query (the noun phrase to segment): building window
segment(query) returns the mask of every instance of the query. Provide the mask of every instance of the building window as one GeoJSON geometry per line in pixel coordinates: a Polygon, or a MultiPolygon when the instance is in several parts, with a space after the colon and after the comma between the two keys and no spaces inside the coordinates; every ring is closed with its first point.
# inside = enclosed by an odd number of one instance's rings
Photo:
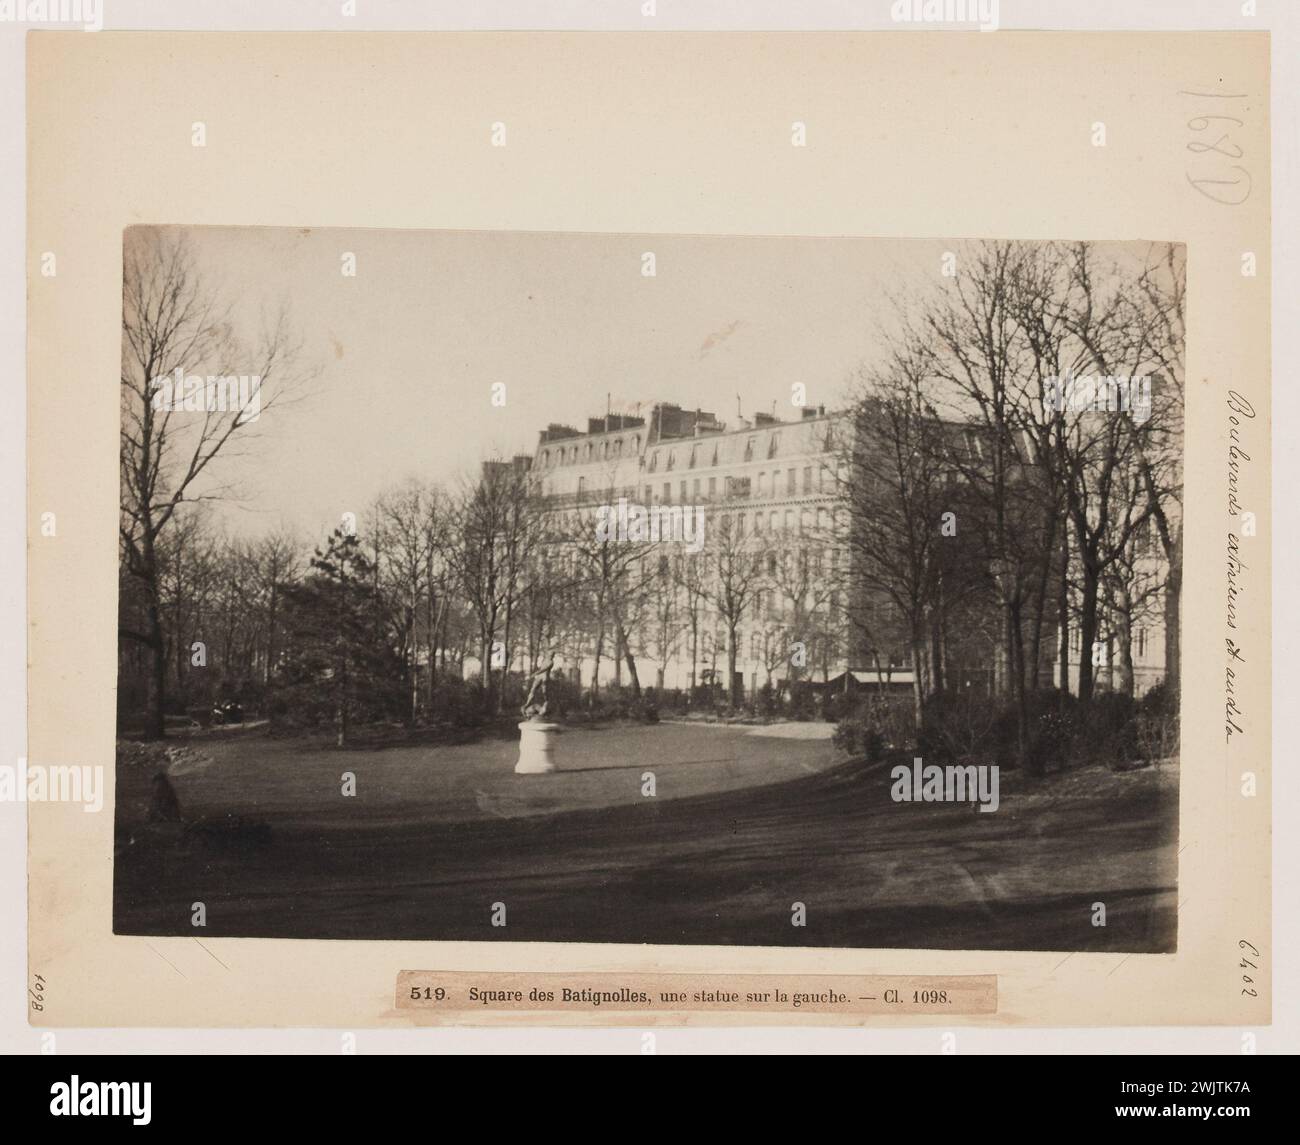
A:
{"type": "Polygon", "coordinates": [[[1139,628],[1136,634],[1137,654],[1138,658],[1145,658],[1147,650],[1147,630],[1144,628],[1139,628]]]}
{"type": "Polygon", "coordinates": [[[667,471],[673,471],[675,464],[675,450],[669,450],[665,467],[667,471]]]}
{"type": "Polygon", "coordinates": [[[713,500],[716,495],[716,478],[710,477],[708,480],[708,496],[709,500],[713,500]]]}
{"type": "Polygon", "coordinates": [[[796,470],[792,468],[787,471],[786,493],[789,495],[795,494],[797,490],[796,483],[796,470]]]}
{"type": "Polygon", "coordinates": [[[698,501],[700,496],[701,488],[701,480],[697,478],[693,480],[692,489],[692,498],[698,501]]]}
{"type": "Polygon", "coordinates": [[[696,446],[691,448],[689,459],[688,468],[695,469],[697,462],[698,450],[698,446],[696,446]]]}
{"type": "Polygon", "coordinates": [[[666,503],[671,503],[671,483],[666,481],[663,485],[663,501],[666,503]]]}
{"type": "Polygon", "coordinates": [[[687,481],[683,479],[680,483],[680,498],[683,503],[685,503],[687,499],[687,481]]]}
{"type": "Polygon", "coordinates": [[[585,490],[585,477],[579,476],[577,483],[577,496],[580,500],[584,496],[585,490]]]}
{"type": "Polygon", "coordinates": [[[774,458],[777,454],[779,446],[779,433],[773,432],[769,439],[767,454],[768,459],[774,458]]]}
{"type": "Polygon", "coordinates": [[[803,471],[803,492],[808,493],[812,492],[812,471],[811,467],[805,467],[803,471]]]}
{"type": "Polygon", "coordinates": [[[658,450],[651,453],[648,467],[648,471],[652,473],[657,470],[658,458],[658,450]]]}
{"type": "Polygon", "coordinates": [[[744,460],[747,462],[752,460],[754,451],[755,439],[751,438],[746,441],[744,456],[744,460]]]}

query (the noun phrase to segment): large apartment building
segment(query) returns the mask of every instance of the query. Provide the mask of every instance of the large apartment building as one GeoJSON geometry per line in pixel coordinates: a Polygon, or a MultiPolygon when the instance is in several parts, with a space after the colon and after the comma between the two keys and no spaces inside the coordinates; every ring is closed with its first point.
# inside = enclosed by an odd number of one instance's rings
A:
{"type": "MultiPolygon", "coordinates": [[[[761,412],[729,426],[710,412],[657,403],[643,416],[614,415],[589,419],[586,430],[554,423],[541,432],[532,464],[533,487],[548,510],[558,513],[626,501],[645,508],[701,508],[707,531],[726,529],[748,539],[754,561],[763,561],[762,583],[747,584],[744,616],[737,632],[737,672],[746,691],[789,676],[791,630],[807,628],[806,648],[795,656],[808,675],[823,678],[845,670],[844,641],[833,634],[839,601],[830,576],[844,550],[836,541],[836,426],[845,419],[822,408],[804,408],[796,421],[761,412]]],[[[655,661],[655,678],[671,689],[711,682],[731,686],[725,678],[729,629],[715,604],[703,599],[694,623],[684,621],[674,654],[655,661]]],[[[616,659],[602,666],[602,678],[615,679],[623,670],[616,659]]],[[[593,665],[584,662],[580,673],[588,681],[593,665]]]]}
{"type": "MultiPolygon", "coordinates": [[[[865,599],[852,574],[847,513],[842,504],[846,441],[854,429],[850,414],[806,407],[788,421],[763,412],[726,424],[710,411],[656,403],[644,414],[613,414],[588,420],[585,429],[554,423],[541,431],[534,455],[509,463],[527,467],[534,496],[565,528],[589,528],[599,507],[623,502],[648,509],[703,509],[706,531],[740,536],[763,574],[749,585],[735,639],[736,679],[726,679],[732,633],[715,595],[684,596],[671,620],[680,639],[662,639],[663,605],[658,616],[626,625],[634,657],[651,670],[640,674],[641,682],[686,689],[698,684],[739,685],[746,693],[796,677],[817,681],[845,679],[846,685],[910,688],[914,674],[905,637],[891,620],[889,599],[865,599]],[[869,616],[874,635],[867,646],[860,626],[849,622],[849,613],[869,616]],[[646,639],[647,628],[659,621],[660,639],[646,639]]],[[[1166,653],[1162,589],[1169,570],[1158,545],[1143,537],[1119,600],[1105,601],[1097,643],[1090,649],[1098,688],[1123,688],[1130,673],[1137,696],[1164,678],[1166,653]]],[[[1005,684],[1005,653],[995,637],[949,686],[1000,690],[1005,684]]],[[[1029,674],[1043,687],[1061,683],[1059,640],[1042,633],[1042,660],[1029,674]]],[[[600,662],[600,682],[624,680],[624,656],[607,646],[600,662]]],[[[590,652],[574,651],[566,667],[572,676],[589,685],[596,664],[590,652]]],[[[978,462],[979,435],[954,426],[953,444],[978,462]]],[[[1080,649],[1077,628],[1072,631],[1065,678],[1077,688],[1080,649]]],[[[666,556],[680,572],[681,552],[666,556]]],[[[667,549],[657,548],[652,559],[663,562],[667,549]]]]}

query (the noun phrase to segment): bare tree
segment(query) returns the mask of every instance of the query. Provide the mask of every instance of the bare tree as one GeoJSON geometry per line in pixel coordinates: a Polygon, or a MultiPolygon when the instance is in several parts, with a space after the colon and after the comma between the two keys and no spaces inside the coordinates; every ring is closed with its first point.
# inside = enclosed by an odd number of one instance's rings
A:
{"type": "Polygon", "coordinates": [[[182,503],[225,496],[230,490],[213,484],[200,494],[200,480],[235,438],[247,435],[256,418],[284,397],[302,376],[296,373],[299,354],[283,310],[262,330],[254,347],[246,347],[234,331],[230,310],[203,276],[186,238],[175,230],[132,227],[124,241],[123,330],[120,385],[121,403],[120,456],[121,493],[119,534],[122,564],[139,587],[144,602],[140,627],[120,627],[120,635],[143,644],[149,654],[145,736],[160,739],[164,734],[166,655],[160,586],[159,545],[182,503]],[[181,399],[173,389],[170,401],[163,400],[170,379],[202,375],[227,378],[236,373],[259,379],[256,390],[244,389],[235,404],[214,401],[215,388],[199,394],[187,386],[181,399]]]}
{"type": "MultiPolygon", "coordinates": [[[[1093,409],[1075,420],[1064,447],[1068,456],[1067,502],[1081,572],[1079,697],[1086,705],[1095,687],[1091,649],[1097,639],[1103,583],[1109,569],[1128,549],[1135,531],[1146,527],[1148,517],[1169,501],[1155,490],[1154,466],[1145,444],[1163,425],[1170,411],[1165,408],[1158,419],[1119,411],[1108,401],[1109,408],[1093,409]],[[1141,482],[1126,479],[1131,472],[1144,474],[1141,482]]],[[[1071,249],[1069,262],[1070,292],[1063,308],[1067,324],[1096,379],[1152,378],[1166,363],[1162,353],[1173,317],[1152,303],[1155,297],[1139,288],[1148,278],[1124,274],[1115,268],[1098,268],[1092,246],[1080,242],[1071,249]]]]}
{"type": "Polygon", "coordinates": [[[739,631],[746,613],[764,584],[765,570],[760,555],[743,530],[743,517],[723,512],[710,529],[702,553],[684,558],[695,561],[704,560],[707,567],[701,579],[703,596],[715,611],[726,632],[728,676],[728,691],[733,707],[743,703],[743,687],[736,670],[739,653],[739,631]]]}
{"type": "Polygon", "coordinates": [[[950,477],[948,431],[934,414],[924,391],[934,362],[928,353],[906,344],[897,345],[884,364],[865,378],[854,412],[855,432],[847,443],[845,464],[837,467],[854,578],[848,611],[856,626],[878,647],[882,629],[879,604],[884,601],[901,621],[913,665],[913,699],[916,727],[922,727],[925,695],[942,687],[942,664],[935,652],[935,624],[941,624],[940,595],[945,548],[955,544],[943,526],[946,512],[954,523],[963,513],[950,477]]]}
{"type": "Polygon", "coordinates": [[[540,533],[540,520],[529,482],[527,467],[519,461],[486,461],[478,481],[464,490],[454,513],[452,527],[457,542],[446,551],[460,588],[477,620],[484,711],[499,710],[504,701],[505,684],[510,668],[514,618],[525,588],[525,574],[540,533]],[[492,679],[495,668],[500,670],[499,685],[492,679]]]}

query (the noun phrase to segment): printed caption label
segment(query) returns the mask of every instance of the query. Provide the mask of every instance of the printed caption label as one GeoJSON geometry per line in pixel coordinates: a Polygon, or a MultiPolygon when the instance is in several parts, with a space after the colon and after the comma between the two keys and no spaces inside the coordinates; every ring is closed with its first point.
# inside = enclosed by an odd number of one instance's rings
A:
{"type": "Polygon", "coordinates": [[[869,1015],[987,1015],[997,1012],[997,979],[995,975],[702,975],[667,973],[498,973],[401,971],[397,977],[396,1008],[451,1013],[516,1012],[747,1012],[869,1015]]]}

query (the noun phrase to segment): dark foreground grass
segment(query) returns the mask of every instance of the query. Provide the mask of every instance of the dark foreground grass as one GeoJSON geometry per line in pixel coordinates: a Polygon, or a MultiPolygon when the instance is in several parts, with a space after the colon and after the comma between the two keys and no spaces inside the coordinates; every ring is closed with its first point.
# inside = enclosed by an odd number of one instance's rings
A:
{"type": "Polygon", "coordinates": [[[192,935],[191,903],[206,903],[206,935],[293,938],[429,939],[1168,952],[1176,945],[1177,765],[1117,775],[1099,767],[1039,782],[1004,771],[1000,810],[988,815],[964,805],[893,803],[887,766],[833,762],[828,744],[745,736],[743,729],[661,728],[566,744],[583,772],[545,777],[513,777],[509,744],[451,756],[370,754],[371,772],[347,753],[295,754],[292,745],[246,742],[238,754],[175,776],[187,824],[145,823],[147,776],[120,770],[114,923],[117,934],[192,935]],[[373,790],[368,804],[338,797],[339,776],[351,765],[373,790]],[[645,768],[655,770],[659,795],[639,794],[645,768]],[[805,904],[807,926],[791,926],[791,905],[805,904]],[[494,903],[505,903],[507,926],[491,925],[494,903]],[[1106,926],[1093,926],[1095,902],[1106,904],[1106,926]]]}

